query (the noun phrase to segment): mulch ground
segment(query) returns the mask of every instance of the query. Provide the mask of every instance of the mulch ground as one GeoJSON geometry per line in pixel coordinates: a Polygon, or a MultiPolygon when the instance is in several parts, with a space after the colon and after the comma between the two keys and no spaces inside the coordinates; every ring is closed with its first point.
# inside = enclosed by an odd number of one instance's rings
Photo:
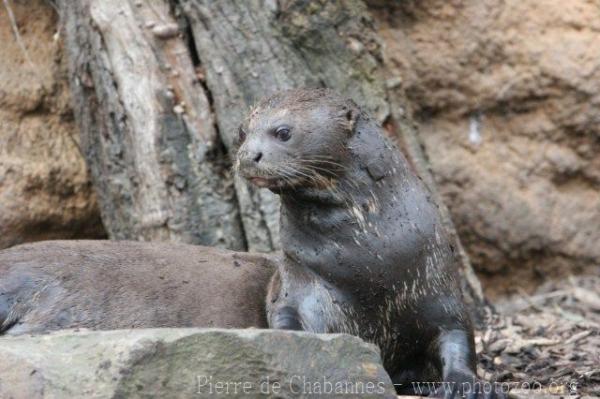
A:
{"type": "Polygon", "coordinates": [[[582,276],[546,284],[533,295],[522,294],[494,304],[500,315],[491,317],[486,328],[478,332],[476,341],[480,358],[480,374],[487,379],[504,382],[510,386],[515,397],[568,397],[573,398],[600,397],[600,277],[582,276]]]}

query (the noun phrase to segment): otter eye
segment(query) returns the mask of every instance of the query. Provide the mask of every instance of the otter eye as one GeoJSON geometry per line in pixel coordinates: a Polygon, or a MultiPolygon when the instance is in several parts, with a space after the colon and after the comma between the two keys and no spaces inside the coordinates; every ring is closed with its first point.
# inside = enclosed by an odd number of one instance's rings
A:
{"type": "Polygon", "coordinates": [[[239,143],[241,143],[245,140],[246,136],[246,132],[243,130],[241,126],[240,125],[238,132],[238,137],[239,143]]]}
{"type": "Polygon", "coordinates": [[[284,142],[290,139],[291,135],[290,130],[290,128],[286,126],[281,126],[276,129],[275,133],[275,137],[284,142]]]}

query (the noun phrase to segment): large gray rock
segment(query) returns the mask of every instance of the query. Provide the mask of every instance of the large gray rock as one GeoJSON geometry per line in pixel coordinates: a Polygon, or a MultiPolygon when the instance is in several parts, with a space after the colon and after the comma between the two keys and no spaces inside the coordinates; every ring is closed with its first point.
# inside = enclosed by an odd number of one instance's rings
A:
{"type": "Polygon", "coordinates": [[[94,332],[59,331],[50,335],[6,337],[0,339],[0,397],[5,398],[138,398],[157,397],[166,398],[189,397],[311,397],[317,396],[332,397],[395,397],[393,385],[382,367],[378,348],[352,336],[341,334],[329,335],[284,331],[251,329],[243,330],[208,329],[141,329],[94,332]]]}

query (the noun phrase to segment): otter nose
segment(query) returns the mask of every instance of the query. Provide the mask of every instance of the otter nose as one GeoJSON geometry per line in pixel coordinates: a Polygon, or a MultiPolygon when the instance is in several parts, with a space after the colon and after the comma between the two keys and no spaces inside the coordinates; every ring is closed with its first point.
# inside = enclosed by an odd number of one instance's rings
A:
{"type": "Polygon", "coordinates": [[[259,163],[263,156],[263,153],[261,152],[256,153],[253,157],[253,159],[255,163],[259,163]]]}

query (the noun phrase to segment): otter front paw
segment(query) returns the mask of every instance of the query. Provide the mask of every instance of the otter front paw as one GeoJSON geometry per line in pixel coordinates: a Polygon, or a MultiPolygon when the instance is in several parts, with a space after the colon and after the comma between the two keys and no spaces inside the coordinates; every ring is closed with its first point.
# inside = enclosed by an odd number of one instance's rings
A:
{"type": "Polygon", "coordinates": [[[297,311],[293,308],[289,306],[285,306],[275,310],[271,316],[269,324],[271,329],[294,330],[303,330],[299,315],[297,311]]]}
{"type": "Polygon", "coordinates": [[[448,376],[447,381],[441,383],[430,396],[437,398],[452,399],[464,398],[469,399],[504,399],[508,398],[508,388],[500,384],[479,379],[473,375],[461,373],[448,376]]]}

